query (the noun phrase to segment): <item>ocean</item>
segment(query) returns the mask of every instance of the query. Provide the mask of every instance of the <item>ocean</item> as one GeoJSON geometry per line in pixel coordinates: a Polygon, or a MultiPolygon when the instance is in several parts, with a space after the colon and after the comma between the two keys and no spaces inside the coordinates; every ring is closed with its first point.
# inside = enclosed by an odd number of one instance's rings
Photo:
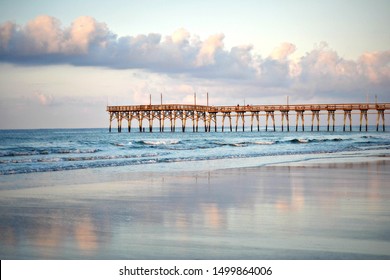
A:
{"type": "Polygon", "coordinates": [[[166,170],[173,168],[185,171],[258,166],[330,157],[347,157],[367,156],[379,153],[386,157],[390,152],[390,131],[375,131],[375,127],[370,127],[370,132],[361,132],[355,127],[352,132],[343,132],[341,127],[337,127],[335,132],[327,132],[325,127],[319,132],[284,132],[280,131],[272,132],[268,131],[252,132],[184,132],[162,132],[145,133],[135,132],[109,133],[107,129],[51,129],[29,130],[0,130],[0,175],[85,169],[127,166],[129,171],[137,172],[145,169],[153,171],[166,170]]]}
{"type": "Polygon", "coordinates": [[[367,132],[360,132],[354,127],[352,132],[343,132],[341,126],[334,132],[326,132],[322,126],[320,132],[202,132],[110,133],[105,129],[0,130],[0,260],[10,259],[187,260],[332,259],[390,259],[390,160],[390,132],[376,132],[374,126],[367,132]]]}

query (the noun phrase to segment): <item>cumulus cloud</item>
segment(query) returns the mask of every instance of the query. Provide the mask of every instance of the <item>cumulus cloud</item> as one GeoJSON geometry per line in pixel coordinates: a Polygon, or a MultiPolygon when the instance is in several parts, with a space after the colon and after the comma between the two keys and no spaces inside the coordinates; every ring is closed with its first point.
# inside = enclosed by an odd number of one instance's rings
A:
{"type": "Polygon", "coordinates": [[[217,34],[219,35],[215,35],[211,36],[201,44],[201,47],[197,56],[196,63],[196,65],[201,66],[205,65],[214,64],[215,62],[215,56],[216,52],[222,50],[224,46],[223,42],[224,36],[223,34],[217,34]]]}
{"type": "Polygon", "coordinates": [[[249,67],[244,63],[238,60],[245,56],[248,61],[250,49],[241,49],[241,52],[245,51],[249,53],[238,56],[224,49],[224,34],[211,35],[203,41],[196,36],[192,36],[186,29],[179,29],[169,36],[163,38],[161,34],[153,34],[119,37],[109,30],[106,24],[98,22],[93,18],[84,16],[78,18],[68,27],[63,27],[58,19],[48,16],[40,16],[22,26],[9,22],[0,25],[0,61],[24,64],[57,64],[64,63],[81,66],[88,65],[123,69],[140,68],[155,72],[171,72],[190,73],[195,75],[206,67],[224,65],[230,63],[235,65],[239,64],[243,67],[249,67]]]}
{"type": "Polygon", "coordinates": [[[296,46],[294,44],[286,42],[283,42],[279,47],[274,49],[270,56],[272,58],[276,60],[283,60],[287,59],[289,55],[293,54],[296,50],[296,46]]]}
{"type": "Polygon", "coordinates": [[[363,75],[368,77],[370,81],[377,84],[385,81],[390,82],[390,50],[382,52],[364,53],[359,59],[359,64],[358,71],[363,75]]]}
{"type": "MultiPolygon", "coordinates": [[[[175,31],[170,35],[164,36],[154,33],[120,37],[113,33],[106,24],[85,16],[77,18],[70,26],[64,27],[58,19],[48,16],[39,16],[23,26],[10,22],[6,22],[0,25],[0,61],[18,64],[35,64],[39,65],[56,64],[68,64],[78,66],[95,66],[118,69],[143,69],[151,73],[178,74],[208,80],[239,81],[251,84],[259,90],[270,88],[283,92],[287,89],[314,89],[320,91],[355,90],[362,86],[371,85],[384,88],[390,84],[390,51],[364,53],[358,60],[348,60],[343,58],[324,41],[299,58],[293,57],[297,48],[293,43],[285,42],[278,46],[267,56],[263,58],[254,54],[252,45],[242,45],[226,49],[224,42],[225,34],[213,34],[203,40],[182,28],[175,31]]],[[[50,102],[42,97],[41,104],[50,102]]]]}
{"type": "Polygon", "coordinates": [[[171,35],[173,36],[167,37],[167,40],[169,40],[171,39],[174,44],[177,44],[182,45],[180,44],[188,45],[190,37],[190,33],[186,30],[183,28],[181,28],[177,30],[171,35]]]}

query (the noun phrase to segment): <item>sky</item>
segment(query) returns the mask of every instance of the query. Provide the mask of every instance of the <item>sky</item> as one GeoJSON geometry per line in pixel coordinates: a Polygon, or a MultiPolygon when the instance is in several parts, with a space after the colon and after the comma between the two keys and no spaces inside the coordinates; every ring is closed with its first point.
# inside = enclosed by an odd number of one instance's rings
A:
{"type": "Polygon", "coordinates": [[[205,104],[209,92],[209,105],[264,104],[285,104],[288,95],[290,104],[313,103],[376,102],[390,102],[390,0],[337,0],[318,1],[300,0],[180,1],[171,0],[139,1],[112,0],[108,1],[90,0],[51,1],[47,0],[0,0],[0,129],[27,128],[65,128],[106,127],[108,123],[107,105],[125,105],[148,104],[150,95],[153,103],[159,104],[161,95],[164,103],[193,103],[194,92],[197,97],[197,104],[205,104]]]}

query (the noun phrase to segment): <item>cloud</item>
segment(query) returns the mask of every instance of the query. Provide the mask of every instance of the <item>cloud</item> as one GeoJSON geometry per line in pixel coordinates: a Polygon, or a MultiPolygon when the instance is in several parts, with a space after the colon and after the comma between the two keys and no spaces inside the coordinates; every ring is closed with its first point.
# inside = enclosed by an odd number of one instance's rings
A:
{"type": "Polygon", "coordinates": [[[121,69],[141,68],[154,72],[190,72],[195,73],[205,67],[217,64],[218,60],[217,56],[229,57],[232,64],[232,58],[240,59],[236,56],[232,56],[228,51],[224,50],[223,34],[212,35],[202,42],[198,37],[192,36],[186,29],[180,29],[162,39],[162,35],[153,33],[145,35],[119,37],[110,31],[105,23],[100,23],[90,17],[79,17],[68,27],[62,27],[58,19],[48,16],[39,16],[24,26],[20,26],[10,22],[6,22],[0,26],[0,60],[18,64],[68,64],[80,66],[98,66],[121,69]]]}
{"type": "Polygon", "coordinates": [[[190,33],[186,30],[183,28],[181,28],[177,30],[172,34],[172,36],[167,38],[167,40],[171,39],[174,44],[181,44],[188,45],[190,37],[190,33]]]}
{"type": "Polygon", "coordinates": [[[22,33],[17,36],[24,44],[19,44],[21,43],[14,44],[14,47],[20,48],[20,52],[26,55],[33,54],[47,53],[48,54],[57,53],[62,51],[62,43],[63,32],[60,28],[60,22],[56,19],[51,17],[45,16],[40,16],[35,19],[29,22],[24,29],[22,33]]]}
{"type": "Polygon", "coordinates": [[[282,43],[278,48],[274,49],[270,56],[272,59],[279,60],[283,60],[287,59],[289,55],[290,55],[296,51],[296,47],[295,45],[291,43],[285,42],[286,43],[282,43]]]}
{"type": "Polygon", "coordinates": [[[38,100],[40,105],[46,106],[52,104],[53,100],[53,97],[50,95],[46,95],[42,93],[36,93],[36,96],[38,100]]]}
{"type": "Polygon", "coordinates": [[[390,79],[390,50],[382,52],[364,53],[359,59],[359,67],[358,69],[361,75],[368,77],[371,82],[376,84],[380,83],[385,82],[389,83],[390,79]]]}
{"type": "MultiPolygon", "coordinates": [[[[390,83],[390,50],[379,52],[366,52],[358,60],[346,60],[323,41],[298,59],[295,54],[297,47],[291,42],[283,42],[264,58],[254,53],[254,47],[250,45],[235,46],[227,50],[224,43],[225,34],[214,34],[203,40],[183,28],[176,30],[170,35],[165,36],[155,33],[119,37],[109,29],[107,25],[87,16],[77,18],[65,28],[58,19],[50,16],[39,16],[23,26],[10,22],[6,22],[0,25],[0,61],[24,65],[42,65],[65,64],[80,66],[94,66],[117,69],[142,69],[151,73],[161,73],[172,76],[179,75],[189,78],[220,81],[230,84],[238,82],[250,85],[260,93],[279,92],[292,92],[298,89],[302,91],[333,92],[347,92],[360,91],[364,87],[373,86],[384,94],[390,83]]],[[[41,103],[46,103],[42,98],[41,103]]]]}
{"type": "Polygon", "coordinates": [[[215,35],[211,36],[201,44],[201,47],[198,53],[196,60],[196,65],[201,66],[207,65],[216,63],[215,62],[215,55],[217,51],[221,51],[222,50],[224,46],[223,42],[224,36],[223,34],[217,34],[219,35],[215,35]]]}

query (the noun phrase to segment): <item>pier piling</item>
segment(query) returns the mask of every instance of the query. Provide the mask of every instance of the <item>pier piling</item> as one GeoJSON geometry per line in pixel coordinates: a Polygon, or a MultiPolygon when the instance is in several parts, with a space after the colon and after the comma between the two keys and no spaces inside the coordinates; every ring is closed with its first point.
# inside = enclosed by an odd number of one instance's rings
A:
{"type": "Polygon", "coordinates": [[[271,109],[271,110],[266,111],[266,131],[268,131],[268,121],[269,117],[271,117],[273,124],[273,131],[275,131],[275,125],[274,110],[271,109]]]}
{"type": "Polygon", "coordinates": [[[346,122],[347,118],[349,119],[350,129],[349,131],[352,131],[352,123],[351,110],[349,109],[344,109],[344,120],[343,131],[346,131],[346,122]]]}
{"type": "Polygon", "coordinates": [[[319,115],[320,111],[316,109],[312,109],[312,118],[311,131],[313,131],[314,121],[316,118],[317,122],[317,131],[319,131],[319,115]]]}
{"type": "Polygon", "coordinates": [[[368,110],[366,109],[361,109],[360,112],[360,126],[359,131],[362,131],[362,121],[364,116],[365,122],[365,131],[368,131],[368,118],[367,113],[368,115],[368,110]]]}
{"type": "Polygon", "coordinates": [[[283,132],[284,130],[284,119],[286,119],[287,123],[287,131],[289,131],[289,113],[288,109],[285,109],[281,110],[281,127],[283,132]]]}
{"type": "Polygon", "coordinates": [[[380,119],[382,119],[382,130],[385,131],[385,119],[384,114],[385,110],[383,109],[378,109],[377,112],[377,119],[376,130],[379,131],[379,127],[380,119]]]}
{"type": "Polygon", "coordinates": [[[297,107],[295,111],[296,111],[296,131],[298,131],[298,127],[299,119],[301,119],[302,132],[303,130],[304,132],[304,106],[300,106],[298,107],[297,107]]]}

